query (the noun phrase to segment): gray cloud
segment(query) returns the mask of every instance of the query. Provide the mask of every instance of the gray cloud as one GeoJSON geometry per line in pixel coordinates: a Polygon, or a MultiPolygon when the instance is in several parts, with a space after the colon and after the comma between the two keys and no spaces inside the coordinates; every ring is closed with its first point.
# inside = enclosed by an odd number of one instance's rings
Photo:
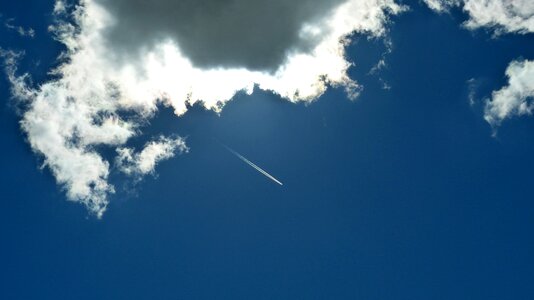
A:
{"type": "Polygon", "coordinates": [[[203,68],[212,67],[244,67],[251,70],[273,70],[284,62],[288,52],[293,50],[304,51],[314,46],[318,39],[311,40],[299,36],[302,25],[325,16],[338,5],[347,1],[339,0],[204,0],[156,0],[152,1],[134,0],[97,0],[113,17],[114,24],[107,32],[108,41],[123,58],[131,59],[141,49],[150,50],[164,39],[171,39],[178,43],[183,54],[190,59],[195,66],[203,68]]]}

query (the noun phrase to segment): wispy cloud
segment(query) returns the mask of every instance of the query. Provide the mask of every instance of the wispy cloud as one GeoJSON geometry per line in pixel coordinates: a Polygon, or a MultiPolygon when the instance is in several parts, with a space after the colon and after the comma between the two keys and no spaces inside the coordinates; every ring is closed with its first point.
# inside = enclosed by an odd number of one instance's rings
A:
{"type": "Polygon", "coordinates": [[[14,24],[15,20],[16,19],[11,18],[9,19],[8,19],[4,22],[4,26],[9,30],[13,31],[17,33],[22,37],[26,37],[33,38],[35,37],[35,33],[34,29],[30,27],[26,28],[14,24]]]}

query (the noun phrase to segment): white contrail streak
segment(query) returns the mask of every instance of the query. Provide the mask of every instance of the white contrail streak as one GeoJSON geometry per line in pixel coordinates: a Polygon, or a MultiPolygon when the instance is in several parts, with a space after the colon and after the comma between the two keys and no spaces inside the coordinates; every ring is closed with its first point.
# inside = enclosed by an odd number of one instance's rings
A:
{"type": "Polygon", "coordinates": [[[261,168],[244,157],[240,154],[229,147],[223,144],[222,144],[225,148],[244,162],[246,163],[265,176],[272,180],[278,184],[282,186],[284,184],[281,182],[261,168]]]}

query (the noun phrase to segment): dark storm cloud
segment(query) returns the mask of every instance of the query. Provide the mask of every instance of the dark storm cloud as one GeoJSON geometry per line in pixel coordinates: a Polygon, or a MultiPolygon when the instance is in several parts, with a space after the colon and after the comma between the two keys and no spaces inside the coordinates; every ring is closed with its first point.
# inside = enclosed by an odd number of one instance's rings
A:
{"type": "Polygon", "coordinates": [[[107,31],[108,42],[120,53],[127,56],[138,53],[141,49],[147,50],[168,37],[179,43],[180,50],[198,67],[245,67],[249,69],[272,70],[282,63],[288,51],[296,49],[302,50],[313,45],[312,41],[305,41],[299,38],[299,31],[303,24],[324,16],[344,0],[155,0],[151,1],[141,0],[98,0],[112,15],[117,23],[107,31]]]}

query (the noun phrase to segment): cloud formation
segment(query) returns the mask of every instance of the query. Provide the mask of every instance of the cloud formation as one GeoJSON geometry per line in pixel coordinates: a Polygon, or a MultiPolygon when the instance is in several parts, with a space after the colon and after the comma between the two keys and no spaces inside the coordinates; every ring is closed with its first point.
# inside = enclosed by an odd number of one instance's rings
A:
{"type": "MultiPolygon", "coordinates": [[[[530,34],[534,32],[534,1],[528,0],[516,0],[512,1],[504,0],[423,0],[430,8],[440,13],[448,11],[451,7],[461,7],[469,15],[469,19],[464,23],[465,27],[472,30],[480,28],[489,28],[497,35],[504,34],[530,34]]],[[[506,119],[515,116],[530,115],[534,107],[530,102],[534,94],[534,61],[528,60],[513,60],[507,67],[506,74],[508,81],[508,85],[498,90],[492,92],[491,98],[486,100],[484,115],[485,120],[495,129],[506,119]]],[[[474,89],[473,88],[473,78],[468,83],[470,87],[469,102],[473,104],[474,89]]]]}
{"type": "Polygon", "coordinates": [[[133,1],[81,0],[78,5],[70,6],[61,0],[57,0],[53,9],[59,21],[48,29],[67,47],[59,59],[63,62],[52,73],[56,78],[37,86],[31,85],[28,74],[19,76],[12,59],[7,68],[13,94],[25,107],[21,123],[32,149],[43,157],[44,165],[50,169],[70,200],[82,203],[95,215],[102,216],[115,189],[108,179],[113,162],[124,173],[136,176],[152,173],[157,162],[170,157],[176,152],[185,152],[187,148],[181,139],[161,138],[147,144],[144,150],[136,153],[126,145],[131,137],[142,135],[141,121],[151,118],[159,105],[171,106],[178,117],[186,112],[188,106],[197,103],[218,112],[238,91],[252,92],[254,86],[271,91],[290,101],[312,101],[325,92],[328,86],[343,87],[350,97],[357,97],[359,85],[348,77],[347,70],[352,64],[345,58],[345,47],[352,33],[380,36],[384,34],[389,15],[399,13],[404,9],[392,0],[286,1],[183,1],[133,1]],[[118,156],[108,162],[101,153],[102,147],[115,149],[118,156]]]}
{"type": "Polygon", "coordinates": [[[496,34],[509,33],[517,33],[522,34],[534,32],[534,2],[530,0],[434,0],[424,0],[427,5],[432,9],[439,12],[444,12],[453,7],[461,7],[469,15],[469,19],[463,24],[470,29],[475,29],[485,27],[494,29],[496,34]]]}
{"type": "Polygon", "coordinates": [[[189,150],[182,138],[175,138],[173,139],[164,137],[160,137],[158,140],[147,143],[143,149],[143,150],[138,153],[134,153],[134,150],[130,148],[118,148],[117,151],[116,164],[122,172],[128,175],[144,175],[154,173],[156,164],[161,161],[171,158],[175,155],[177,151],[181,153],[186,152],[189,150]]]}
{"type": "Polygon", "coordinates": [[[534,108],[532,101],[534,98],[534,61],[530,60],[521,60],[517,61],[512,61],[506,69],[506,75],[508,79],[508,84],[499,90],[493,92],[491,98],[486,102],[485,113],[485,119],[494,127],[499,125],[503,120],[514,116],[531,115],[534,108]]]}

